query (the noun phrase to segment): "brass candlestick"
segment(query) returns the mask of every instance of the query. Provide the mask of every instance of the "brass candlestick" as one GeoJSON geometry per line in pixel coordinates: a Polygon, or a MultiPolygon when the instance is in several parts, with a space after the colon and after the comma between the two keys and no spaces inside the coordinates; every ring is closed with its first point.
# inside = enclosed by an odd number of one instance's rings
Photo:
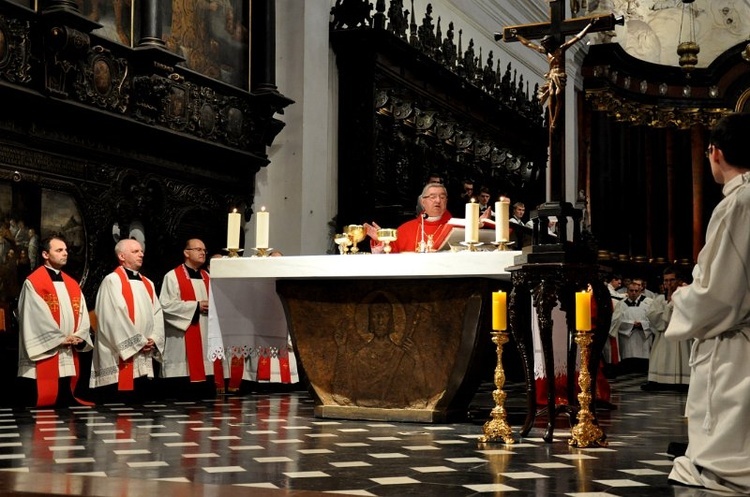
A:
{"type": "Polygon", "coordinates": [[[507,240],[504,240],[500,241],[492,242],[492,245],[495,246],[497,251],[504,251],[508,250],[509,243],[507,240]]]}
{"type": "Polygon", "coordinates": [[[243,252],[243,249],[235,248],[224,248],[223,250],[227,252],[228,253],[228,257],[233,258],[240,257],[240,253],[243,252]]]}
{"type": "Polygon", "coordinates": [[[460,244],[466,246],[468,250],[468,251],[473,252],[479,251],[476,249],[484,243],[480,242],[469,242],[463,241],[465,242],[460,242],[460,244]]]}
{"type": "Polygon", "coordinates": [[[503,346],[509,340],[507,331],[491,331],[492,341],[497,347],[497,362],[494,374],[494,381],[496,388],[493,392],[493,398],[495,402],[495,406],[491,412],[491,419],[484,424],[483,429],[484,435],[479,437],[479,441],[483,443],[488,442],[493,442],[501,440],[508,444],[513,444],[512,430],[506,420],[506,412],[504,405],[506,394],[502,389],[505,382],[505,375],[502,360],[502,354],[503,346]]]}
{"type": "Polygon", "coordinates": [[[590,345],[593,339],[591,331],[582,330],[578,330],[575,341],[580,350],[580,361],[579,382],[580,392],[577,397],[579,401],[579,411],[577,415],[578,422],[572,430],[572,437],[569,441],[569,445],[580,448],[584,448],[592,446],[606,446],[606,436],[601,429],[593,421],[594,417],[590,411],[589,406],[592,399],[591,390],[591,378],[588,370],[590,350],[590,345]]]}
{"type": "Polygon", "coordinates": [[[266,257],[270,256],[273,251],[273,248],[266,248],[256,247],[252,249],[255,253],[254,253],[253,257],[266,257]]]}

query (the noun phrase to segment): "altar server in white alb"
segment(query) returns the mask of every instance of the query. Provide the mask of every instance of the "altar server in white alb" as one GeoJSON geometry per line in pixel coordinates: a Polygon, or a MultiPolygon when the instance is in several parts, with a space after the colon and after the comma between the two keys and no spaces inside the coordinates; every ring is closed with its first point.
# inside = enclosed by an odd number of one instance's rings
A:
{"type": "Polygon", "coordinates": [[[206,261],[206,246],[200,239],[194,238],[187,241],[183,250],[184,262],[165,275],[159,297],[163,312],[165,324],[165,343],[161,373],[161,377],[178,379],[168,390],[177,396],[208,395],[213,394],[214,378],[216,373],[223,388],[223,371],[220,367],[214,372],[214,364],[208,357],[208,317],[209,273],[202,268],[206,261]]]}
{"type": "Polygon", "coordinates": [[[97,296],[95,309],[98,317],[98,329],[92,362],[90,386],[94,388],[106,387],[99,392],[101,400],[148,400],[152,387],[146,380],[154,378],[154,360],[160,360],[165,344],[164,326],[162,309],[155,291],[153,282],[139,273],[143,263],[144,252],[140,243],[133,239],[122,239],[115,245],[115,253],[120,264],[117,269],[105,277],[100,286],[97,296]]]}
{"type": "Polygon", "coordinates": [[[673,313],[665,334],[668,340],[693,340],[690,363],[692,368],[685,413],[688,419],[688,445],[685,455],[676,458],[669,477],[672,482],[750,495],[750,322],[750,149],[747,142],[750,135],[750,114],[733,114],[720,119],[710,134],[707,155],[715,181],[723,186],[724,197],[714,210],[707,228],[706,241],[693,268],[693,283],[676,289],[672,297],[673,313]]]}
{"type": "Polygon", "coordinates": [[[87,403],[75,398],[74,392],[80,372],[78,353],[90,351],[93,346],[90,334],[90,322],[85,299],[78,282],[60,270],[67,264],[68,255],[66,242],[61,238],[54,236],[44,240],[41,245],[41,254],[44,264],[31,273],[24,282],[19,298],[19,367],[18,374],[22,379],[21,403],[27,405],[46,406],[80,404],[87,403]]]}

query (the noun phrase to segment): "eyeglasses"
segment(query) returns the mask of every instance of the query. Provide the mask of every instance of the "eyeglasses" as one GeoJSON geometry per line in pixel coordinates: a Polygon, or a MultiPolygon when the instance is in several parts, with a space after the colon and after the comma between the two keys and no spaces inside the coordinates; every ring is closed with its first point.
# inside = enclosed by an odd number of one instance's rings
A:
{"type": "Polygon", "coordinates": [[[204,248],[188,248],[184,250],[193,251],[195,251],[203,253],[207,253],[207,250],[204,248]]]}
{"type": "Polygon", "coordinates": [[[421,198],[426,199],[433,201],[441,200],[445,200],[447,199],[447,195],[443,194],[433,194],[429,195],[425,195],[421,198]]]}
{"type": "Polygon", "coordinates": [[[705,152],[706,159],[707,157],[708,159],[713,152],[714,148],[714,146],[713,145],[709,145],[705,152]]]}

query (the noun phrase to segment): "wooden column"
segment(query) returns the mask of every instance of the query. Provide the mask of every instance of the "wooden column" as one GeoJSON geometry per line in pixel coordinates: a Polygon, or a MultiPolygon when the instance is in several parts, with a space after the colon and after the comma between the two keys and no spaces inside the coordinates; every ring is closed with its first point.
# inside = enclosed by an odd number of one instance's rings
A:
{"type": "Polygon", "coordinates": [[[667,204],[667,255],[668,261],[673,262],[676,256],[675,249],[675,239],[676,233],[674,217],[675,185],[674,148],[674,132],[673,128],[667,128],[665,135],[666,158],[667,204]]]}
{"type": "Polygon", "coordinates": [[[165,43],[162,39],[162,4],[161,0],[141,0],[140,5],[140,18],[141,36],[136,45],[140,47],[147,46],[153,46],[164,47],[165,43]]]}
{"type": "Polygon", "coordinates": [[[276,91],[275,78],[275,67],[276,61],[275,0],[252,0],[251,5],[250,22],[251,28],[250,32],[251,54],[250,84],[252,92],[276,91]]]}
{"type": "Polygon", "coordinates": [[[693,261],[697,260],[698,254],[703,245],[704,236],[703,209],[704,200],[703,195],[703,170],[706,160],[704,155],[705,145],[705,141],[702,126],[697,124],[691,128],[691,152],[692,174],[693,212],[693,239],[692,243],[693,253],[693,261]]]}

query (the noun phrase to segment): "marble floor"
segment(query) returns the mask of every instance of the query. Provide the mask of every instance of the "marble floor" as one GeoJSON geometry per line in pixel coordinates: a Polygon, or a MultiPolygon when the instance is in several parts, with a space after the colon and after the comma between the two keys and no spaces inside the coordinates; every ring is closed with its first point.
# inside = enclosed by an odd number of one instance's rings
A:
{"type": "Polygon", "coordinates": [[[314,418],[312,401],[305,391],[252,393],[193,402],[163,402],[140,406],[108,405],[63,409],[0,409],[0,495],[81,495],[96,496],[155,495],[206,496],[304,496],[336,494],[366,496],[479,496],[490,495],[603,497],[616,496],[698,496],[694,489],[672,486],[666,481],[672,458],[665,452],[671,441],[686,441],[686,426],[682,413],[686,394],[674,392],[644,392],[639,388],[645,377],[633,374],[612,380],[612,401],[618,408],[599,412],[600,424],[607,435],[607,447],[579,449],[568,446],[570,427],[565,417],[557,418],[554,443],[542,441],[546,417],[541,414],[527,439],[516,434],[524,419],[522,385],[507,385],[509,421],[515,432],[516,444],[477,442],[492,405],[492,384],[483,385],[470,406],[468,422],[432,425],[314,418]]]}

